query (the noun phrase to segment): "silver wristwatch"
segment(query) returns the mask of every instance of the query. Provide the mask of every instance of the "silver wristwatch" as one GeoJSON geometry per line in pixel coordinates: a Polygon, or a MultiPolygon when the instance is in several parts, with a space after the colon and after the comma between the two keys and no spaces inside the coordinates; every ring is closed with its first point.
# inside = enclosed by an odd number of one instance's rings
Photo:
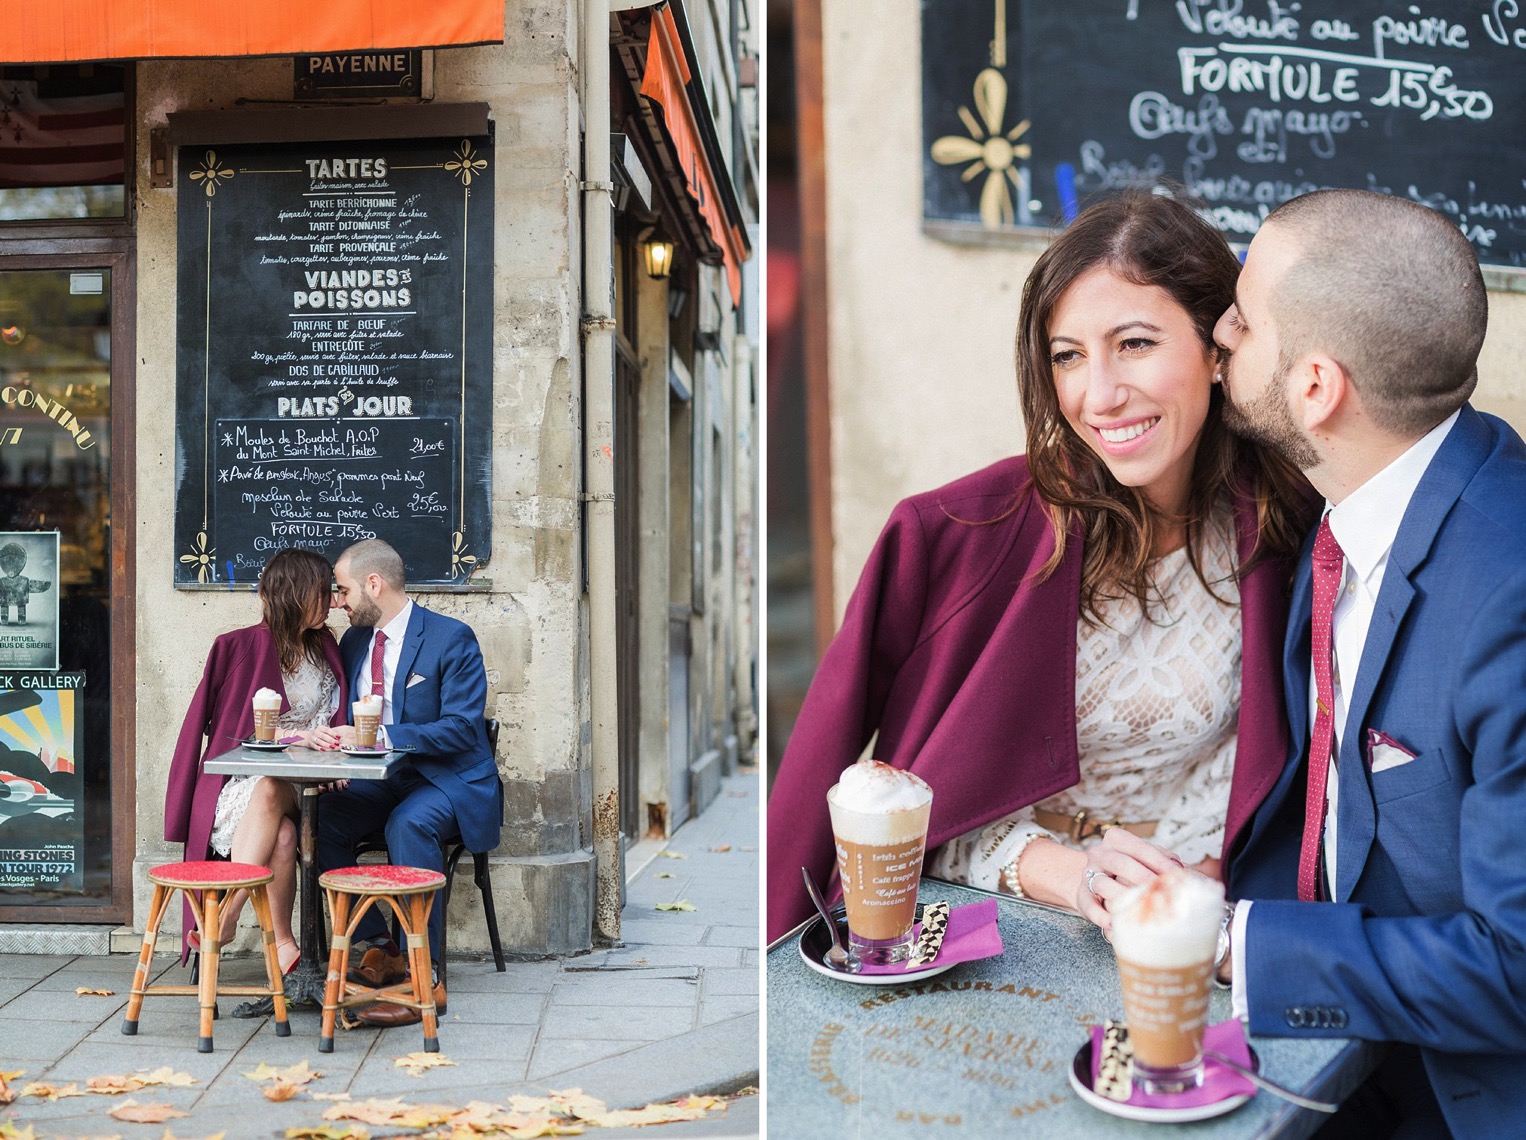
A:
{"type": "Polygon", "coordinates": [[[1235,910],[1234,904],[1226,902],[1217,937],[1216,951],[1213,966],[1216,975],[1228,958],[1231,947],[1231,933],[1235,910]]]}

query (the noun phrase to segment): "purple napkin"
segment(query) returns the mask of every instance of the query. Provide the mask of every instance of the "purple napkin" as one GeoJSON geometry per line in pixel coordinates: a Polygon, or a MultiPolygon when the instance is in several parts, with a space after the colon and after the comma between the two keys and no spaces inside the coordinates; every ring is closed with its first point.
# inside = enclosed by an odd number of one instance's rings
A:
{"type": "MultiPolygon", "coordinates": [[[[910,967],[904,962],[887,965],[864,964],[861,973],[871,975],[918,974],[930,969],[999,955],[1004,950],[997,926],[997,900],[989,899],[950,910],[947,928],[939,954],[932,962],[910,967]]],[[[919,922],[913,932],[913,940],[920,935],[921,927],[919,922]]]]}
{"type": "MultiPolygon", "coordinates": [[[[1127,1105],[1151,1108],[1185,1108],[1216,1103],[1234,1096],[1253,1094],[1256,1086],[1248,1079],[1211,1059],[1206,1059],[1202,1084],[1196,1088],[1180,1094],[1146,1094],[1137,1083],[1127,1105]]],[[[1232,1018],[1206,1028],[1204,1038],[1204,1048],[1218,1052],[1250,1068],[1252,1062],[1242,1023],[1232,1018]]],[[[1093,1074],[1101,1063],[1104,1026],[1095,1024],[1091,1029],[1092,1050],[1091,1061],[1093,1074]]]]}

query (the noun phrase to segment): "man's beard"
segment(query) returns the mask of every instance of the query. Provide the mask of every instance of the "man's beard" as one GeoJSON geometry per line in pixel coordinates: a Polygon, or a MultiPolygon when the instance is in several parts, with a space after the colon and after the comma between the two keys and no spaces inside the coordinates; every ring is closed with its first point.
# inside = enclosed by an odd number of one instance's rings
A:
{"type": "Polygon", "coordinates": [[[1285,391],[1285,381],[1291,370],[1291,361],[1279,357],[1278,364],[1270,382],[1256,398],[1244,405],[1234,401],[1232,385],[1229,381],[1230,360],[1225,362],[1224,403],[1222,413],[1225,424],[1234,433],[1274,449],[1300,470],[1306,471],[1320,463],[1318,454],[1295,422],[1288,407],[1285,391]]]}
{"type": "Polygon", "coordinates": [[[380,608],[370,597],[362,595],[360,599],[351,603],[350,612],[350,622],[352,626],[365,627],[374,627],[381,616],[380,608]]]}

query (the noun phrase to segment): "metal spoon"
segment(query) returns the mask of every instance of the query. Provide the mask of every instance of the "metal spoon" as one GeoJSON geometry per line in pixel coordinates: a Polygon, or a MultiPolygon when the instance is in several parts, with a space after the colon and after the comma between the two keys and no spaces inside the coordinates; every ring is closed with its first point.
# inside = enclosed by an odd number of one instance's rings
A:
{"type": "Polygon", "coordinates": [[[1338,1110],[1339,1104],[1311,1099],[1294,1092],[1269,1080],[1253,1070],[1233,1060],[1219,1052],[1204,1050],[1203,1056],[1223,1065],[1245,1077],[1264,1090],[1299,1106],[1315,1111],[1332,1114],[1338,1110]]]}
{"type": "Polygon", "coordinates": [[[802,876],[807,890],[815,906],[825,923],[832,945],[825,955],[824,960],[829,968],[844,973],[858,973],[862,968],[862,961],[850,951],[844,948],[840,940],[836,924],[821,894],[812,879],[807,868],[802,867],[802,876]]]}

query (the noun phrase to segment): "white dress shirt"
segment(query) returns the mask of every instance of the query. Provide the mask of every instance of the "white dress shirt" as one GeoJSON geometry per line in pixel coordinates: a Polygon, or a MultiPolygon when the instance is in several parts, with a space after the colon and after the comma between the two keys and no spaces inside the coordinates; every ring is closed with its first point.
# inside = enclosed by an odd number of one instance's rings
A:
{"type": "MultiPolygon", "coordinates": [[[[400,660],[401,651],[414,603],[409,598],[400,612],[385,626],[379,630],[387,636],[383,651],[383,707],[381,721],[382,728],[378,729],[378,742],[380,746],[387,746],[385,726],[395,722],[395,711],[392,697],[397,668],[400,660]]],[[[365,684],[369,684],[371,655],[374,651],[375,637],[374,632],[366,650],[362,674],[365,684]]]]}
{"type": "MultiPolygon", "coordinates": [[[[1454,412],[1387,466],[1336,505],[1325,504],[1331,532],[1344,554],[1343,575],[1332,618],[1335,744],[1327,780],[1323,854],[1326,879],[1332,893],[1337,882],[1339,781],[1336,761],[1345,732],[1349,692],[1355,688],[1358,669],[1393,544],[1404,515],[1417,486],[1461,412],[1454,412]]],[[[1244,955],[1237,952],[1233,958],[1233,1012],[1240,1018],[1248,1016],[1244,955]]],[[[1243,900],[1237,904],[1232,930],[1232,946],[1242,947],[1251,903],[1243,900]]],[[[1308,695],[1309,725],[1313,723],[1316,706],[1316,683],[1311,670],[1308,695]]],[[[1360,757],[1360,747],[1351,754],[1360,757]]]]}

